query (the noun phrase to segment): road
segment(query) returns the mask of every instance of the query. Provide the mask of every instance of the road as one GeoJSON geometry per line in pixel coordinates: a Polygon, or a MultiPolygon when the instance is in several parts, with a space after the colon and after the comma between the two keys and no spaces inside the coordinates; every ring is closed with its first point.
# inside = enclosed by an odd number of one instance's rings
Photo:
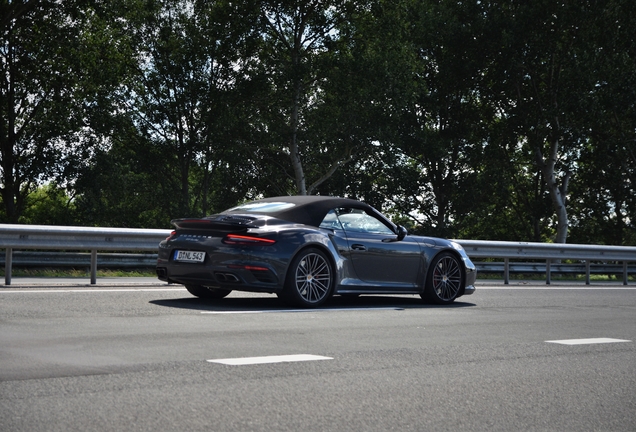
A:
{"type": "Polygon", "coordinates": [[[178,286],[155,283],[118,284],[116,280],[93,287],[36,282],[0,288],[0,430],[5,431],[419,431],[533,431],[636,431],[636,286],[526,285],[477,284],[478,291],[448,307],[428,306],[413,296],[372,296],[355,299],[334,298],[324,309],[303,312],[284,307],[274,296],[239,293],[217,302],[196,300],[178,286]]]}

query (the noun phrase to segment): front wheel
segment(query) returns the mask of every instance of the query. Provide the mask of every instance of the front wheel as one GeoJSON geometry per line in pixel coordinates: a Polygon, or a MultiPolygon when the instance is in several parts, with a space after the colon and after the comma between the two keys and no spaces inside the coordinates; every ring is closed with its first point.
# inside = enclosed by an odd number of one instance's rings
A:
{"type": "Polygon", "coordinates": [[[232,290],[204,286],[200,285],[185,285],[186,289],[193,295],[200,298],[207,299],[218,299],[223,298],[230,294],[232,290]]]}
{"type": "Polygon", "coordinates": [[[460,260],[454,255],[447,252],[442,252],[433,259],[427,275],[425,288],[421,296],[426,302],[443,305],[452,303],[461,291],[465,282],[463,266],[460,260]]]}
{"type": "Polygon", "coordinates": [[[289,268],[285,284],[285,288],[281,297],[288,302],[301,307],[316,307],[324,303],[329,297],[333,289],[334,281],[333,268],[327,256],[321,250],[314,248],[309,248],[299,253],[293,260],[289,268]]]}

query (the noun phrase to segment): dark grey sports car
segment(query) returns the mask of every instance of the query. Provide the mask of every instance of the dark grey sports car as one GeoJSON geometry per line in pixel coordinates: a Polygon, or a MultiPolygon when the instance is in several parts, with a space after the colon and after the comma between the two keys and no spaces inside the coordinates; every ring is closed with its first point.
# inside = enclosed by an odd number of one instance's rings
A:
{"type": "Polygon", "coordinates": [[[176,228],[166,240],[160,243],[156,271],[160,280],[184,285],[191,294],[203,298],[223,298],[233,290],[274,293],[288,302],[301,307],[313,307],[321,305],[333,295],[386,294],[418,294],[426,301],[437,304],[449,304],[462,295],[473,294],[477,270],[460,245],[445,239],[407,235],[406,229],[393,223],[369,205],[351,199],[317,196],[284,196],[253,201],[208,217],[177,219],[171,222],[176,228]]]}

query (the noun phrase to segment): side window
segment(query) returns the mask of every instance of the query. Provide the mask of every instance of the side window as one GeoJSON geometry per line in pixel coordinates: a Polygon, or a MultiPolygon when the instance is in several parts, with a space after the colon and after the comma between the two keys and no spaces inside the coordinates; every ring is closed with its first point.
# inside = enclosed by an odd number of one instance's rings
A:
{"type": "Polygon", "coordinates": [[[338,209],[338,217],[345,231],[352,232],[381,234],[392,235],[394,234],[392,230],[379,220],[373,216],[368,214],[362,210],[358,209],[338,209]]]}
{"type": "Polygon", "coordinates": [[[338,230],[343,230],[342,226],[339,220],[337,215],[336,210],[332,209],[327,214],[319,226],[321,228],[331,229],[338,230]]]}

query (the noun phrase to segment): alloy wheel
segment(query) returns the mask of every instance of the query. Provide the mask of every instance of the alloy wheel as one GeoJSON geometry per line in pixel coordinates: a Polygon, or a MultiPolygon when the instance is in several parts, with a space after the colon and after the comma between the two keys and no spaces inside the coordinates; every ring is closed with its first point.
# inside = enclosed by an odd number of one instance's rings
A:
{"type": "Polygon", "coordinates": [[[295,288],[300,297],[307,303],[312,304],[319,302],[325,298],[330,290],[332,278],[330,265],[326,259],[321,254],[315,253],[308,253],[300,259],[295,270],[295,288]]]}
{"type": "Polygon", "coordinates": [[[458,294],[462,284],[462,274],[459,262],[456,258],[450,255],[446,255],[437,262],[433,270],[432,281],[434,291],[438,298],[445,302],[452,301],[458,294]]]}

